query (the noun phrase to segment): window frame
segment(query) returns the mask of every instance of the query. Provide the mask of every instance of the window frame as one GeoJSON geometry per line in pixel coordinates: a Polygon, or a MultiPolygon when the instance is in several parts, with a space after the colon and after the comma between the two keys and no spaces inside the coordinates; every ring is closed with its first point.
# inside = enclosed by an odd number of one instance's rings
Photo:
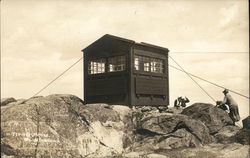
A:
{"type": "Polygon", "coordinates": [[[88,60],[87,63],[87,74],[90,75],[106,74],[111,73],[122,72],[127,70],[128,68],[128,62],[127,55],[125,54],[120,54],[118,55],[112,56],[108,56],[97,58],[93,58],[88,60]],[[117,58],[121,58],[123,59],[118,59],[118,62],[116,60],[115,63],[120,63],[119,62],[119,60],[121,64],[112,64],[121,68],[118,68],[118,70],[110,71],[110,59],[114,58],[114,61],[117,58]],[[105,65],[103,66],[101,66],[101,70],[99,72],[98,69],[98,65],[95,63],[92,65],[92,71],[94,71],[95,72],[91,73],[91,63],[93,62],[102,63],[105,65]]]}
{"type": "Polygon", "coordinates": [[[88,75],[93,75],[106,73],[106,62],[107,64],[106,58],[100,58],[96,59],[92,59],[88,61],[88,66],[87,64],[88,68],[88,75]]]}
{"type": "Polygon", "coordinates": [[[159,74],[164,73],[164,60],[156,58],[151,58],[150,65],[150,72],[157,73],[161,73],[159,74]]]}
{"type": "Polygon", "coordinates": [[[163,59],[158,58],[150,56],[146,56],[142,55],[134,54],[133,59],[133,71],[138,72],[148,73],[159,74],[165,74],[165,60],[163,59]],[[155,62],[154,63],[154,64],[151,63],[155,62]],[[156,65],[159,64],[159,66],[156,65]],[[145,66],[146,64],[146,68],[145,66]],[[136,62],[138,63],[135,63],[136,62]]]}
{"type": "Polygon", "coordinates": [[[126,55],[116,55],[118,56],[113,56],[107,57],[107,73],[112,73],[126,71],[127,67],[127,59],[126,55]],[[112,69],[115,69],[111,71],[110,68],[111,65],[115,67],[112,69]],[[118,68],[120,69],[117,69],[118,68]]]}

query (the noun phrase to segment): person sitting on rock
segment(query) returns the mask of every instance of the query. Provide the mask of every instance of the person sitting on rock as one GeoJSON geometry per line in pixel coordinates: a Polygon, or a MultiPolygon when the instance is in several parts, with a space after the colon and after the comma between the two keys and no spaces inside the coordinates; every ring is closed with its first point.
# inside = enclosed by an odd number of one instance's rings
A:
{"type": "Polygon", "coordinates": [[[173,107],[178,108],[180,107],[181,97],[182,96],[178,96],[176,100],[175,98],[174,105],[175,106],[173,107]]]}
{"type": "Polygon", "coordinates": [[[236,102],[229,93],[230,92],[226,89],[223,91],[224,95],[224,100],[219,104],[222,105],[224,104],[228,105],[229,109],[229,115],[232,120],[233,120],[233,124],[235,125],[235,121],[236,122],[240,120],[239,110],[238,109],[238,104],[236,102]]]}
{"type": "Polygon", "coordinates": [[[178,108],[182,107],[186,107],[186,103],[190,102],[188,98],[185,96],[181,96],[183,97],[179,97],[175,100],[174,105],[174,107],[178,108]]]}
{"type": "Polygon", "coordinates": [[[182,97],[181,101],[181,105],[182,107],[186,107],[186,103],[189,103],[191,101],[185,96],[183,97],[182,97]]]}

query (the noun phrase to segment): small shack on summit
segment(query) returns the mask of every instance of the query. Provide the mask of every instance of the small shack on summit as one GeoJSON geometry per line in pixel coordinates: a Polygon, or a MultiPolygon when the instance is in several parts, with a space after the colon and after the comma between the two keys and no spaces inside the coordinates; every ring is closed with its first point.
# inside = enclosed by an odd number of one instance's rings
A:
{"type": "Polygon", "coordinates": [[[146,43],[136,43],[135,41],[107,34],[102,37],[82,50],[84,57],[84,103],[99,103],[116,104],[133,106],[146,105],[154,106],[169,105],[169,81],[168,58],[169,49],[146,43]]]}

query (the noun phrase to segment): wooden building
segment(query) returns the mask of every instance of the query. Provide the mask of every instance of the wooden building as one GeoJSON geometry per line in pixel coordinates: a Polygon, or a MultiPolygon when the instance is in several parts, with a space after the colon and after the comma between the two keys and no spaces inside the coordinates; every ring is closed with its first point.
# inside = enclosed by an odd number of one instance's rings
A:
{"type": "Polygon", "coordinates": [[[169,82],[168,59],[168,55],[169,49],[145,43],[137,43],[134,41],[106,34],[102,37],[81,51],[84,53],[84,99],[85,103],[100,103],[117,104],[133,106],[140,105],[149,105],[154,106],[165,105],[169,105],[169,82]]]}

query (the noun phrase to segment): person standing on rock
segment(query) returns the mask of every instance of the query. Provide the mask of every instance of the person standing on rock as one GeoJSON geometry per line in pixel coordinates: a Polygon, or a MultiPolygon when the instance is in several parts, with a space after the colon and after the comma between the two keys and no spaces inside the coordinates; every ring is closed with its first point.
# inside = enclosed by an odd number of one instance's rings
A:
{"type": "Polygon", "coordinates": [[[240,120],[239,110],[238,109],[238,104],[236,102],[229,93],[230,92],[226,89],[223,91],[224,95],[224,100],[219,104],[221,105],[225,104],[228,105],[229,109],[229,115],[230,117],[233,121],[234,125],[236,124],[234,123],[240,120]]]}

